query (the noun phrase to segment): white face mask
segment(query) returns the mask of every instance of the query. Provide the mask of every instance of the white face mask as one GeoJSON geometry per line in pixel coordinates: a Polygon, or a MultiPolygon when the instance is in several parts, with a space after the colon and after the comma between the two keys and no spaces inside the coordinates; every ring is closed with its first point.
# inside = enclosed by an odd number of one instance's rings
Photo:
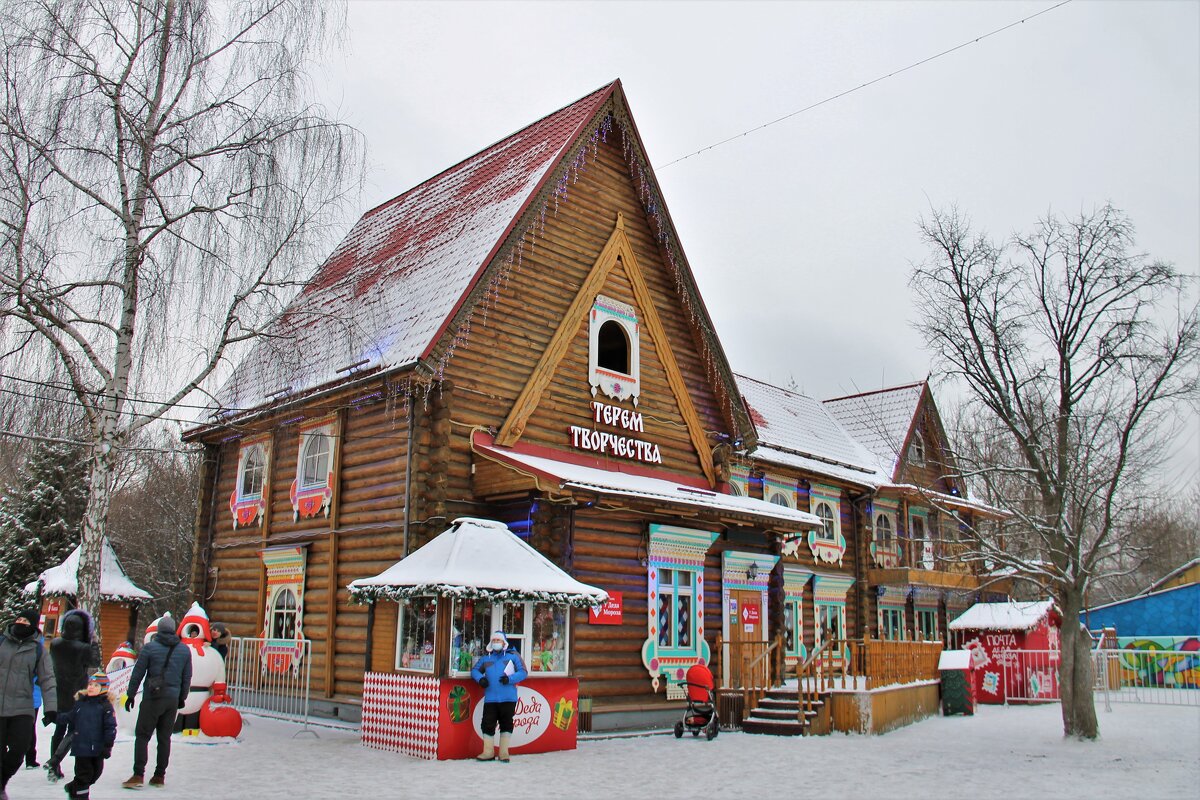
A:
{"type": "Polygon", "coordinates": [[[505,643],[498,641],[492,641],[490,644],[490,648],[492,651],[499,652],[505,650],[505,643]]]}

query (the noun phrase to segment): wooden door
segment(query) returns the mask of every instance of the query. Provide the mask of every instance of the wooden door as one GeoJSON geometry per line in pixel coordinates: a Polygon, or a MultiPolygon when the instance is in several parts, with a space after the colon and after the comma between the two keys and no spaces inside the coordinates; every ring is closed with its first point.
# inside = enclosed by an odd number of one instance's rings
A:
{"type": "Polygon", "coordinates": [[[748,688],[765,688],[769,686],[769,659],[763,656],[766,650],[766,610],[762,602],[762,595],[760,591],[731,590],[730,599],[736,602],[736,623],[731,612],[729,633],[730,649],[730,674],[732,686],[748,688]]]}

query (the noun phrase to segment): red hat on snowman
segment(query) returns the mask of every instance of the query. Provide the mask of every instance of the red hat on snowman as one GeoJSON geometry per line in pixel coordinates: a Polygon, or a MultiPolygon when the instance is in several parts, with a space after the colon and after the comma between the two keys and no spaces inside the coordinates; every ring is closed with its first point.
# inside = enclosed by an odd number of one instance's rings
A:
{"type": "Polygon", "coordinates": [[[210,642],[212,638],[209,618],[207,614],[199,604],[194,602],[183,617],[178,629],[181,641],[192,644],[201,644],[210,642]]]}
{"type": "Polygon", "coordinates": [[[152,621],[146,628],[143,643],[146,644],[150,642],[154,635],[158,632],[160,623],[165,619],[170,619],[172,615],[168,612],[152,621]]]}

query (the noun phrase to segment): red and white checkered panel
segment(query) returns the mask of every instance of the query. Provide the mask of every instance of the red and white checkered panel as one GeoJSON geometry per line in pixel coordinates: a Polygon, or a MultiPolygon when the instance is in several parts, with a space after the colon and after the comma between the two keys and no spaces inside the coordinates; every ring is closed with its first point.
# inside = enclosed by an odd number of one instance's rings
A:
{"type": "Polygon", "coordinates": [[[432,677],[367,672],[364,679],[361,733],[363,746],[402,753],[410,756],[432,760],[437,758],[439,679],[432,677]]]}

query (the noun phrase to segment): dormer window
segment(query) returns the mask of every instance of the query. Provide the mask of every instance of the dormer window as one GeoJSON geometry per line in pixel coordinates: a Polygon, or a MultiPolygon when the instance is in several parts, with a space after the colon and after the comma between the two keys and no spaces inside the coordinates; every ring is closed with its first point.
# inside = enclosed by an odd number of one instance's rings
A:
{"type": "Polygon", "coordinates": [[[914,432],[913,438],[910,447],[910,461],[915,466],[925,466],[926,462],[926,451],[924,439],[919,432],[914,432]]]}
{"type": "Polygon", "coordinates": [[[601,325],[598,335],[597,350],[597,363],[599,367],[626,375],[630,374],[630,342],[622,326],[613,320],[609,320],[601,325]]]}
{"type": "Polygon", "coordinates": [[[631,400],[636,406],[640,392],[640,357],[639,353],[640,327],[636,309],[632,306],[602,295],[597,295],[589,315],[589,381],[593,397],[600,392],[617,401],[631,400]]]}

